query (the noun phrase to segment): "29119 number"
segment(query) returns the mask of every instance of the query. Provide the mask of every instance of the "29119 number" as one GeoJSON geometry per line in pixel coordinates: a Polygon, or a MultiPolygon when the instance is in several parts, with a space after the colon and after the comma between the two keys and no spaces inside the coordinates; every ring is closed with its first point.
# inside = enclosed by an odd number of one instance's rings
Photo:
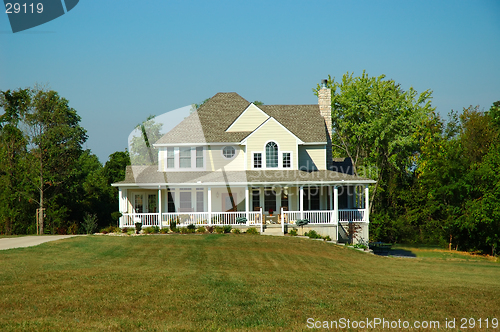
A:
{"type": "MultiPolygon", "coordinates": [[[[9,14],[15,13],[16,14],[21,12],[26,13],[33,13],[35,12],[35,8],[34,3],[29,4],[25,3],[24,4],[16,3],[6,3],[6,13],[9,14]],[[24,10],[21,9],[24,8],[24,10]]],[[[42,13],[43,11],[43,4],[41,3],[37,3],[36,6],[36,12],[38,13],[42,13]]]]}

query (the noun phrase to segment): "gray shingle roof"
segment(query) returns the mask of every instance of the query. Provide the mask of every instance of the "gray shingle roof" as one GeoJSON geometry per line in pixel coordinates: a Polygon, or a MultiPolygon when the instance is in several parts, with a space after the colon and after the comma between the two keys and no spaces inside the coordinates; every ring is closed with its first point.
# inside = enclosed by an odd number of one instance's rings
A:
{"type": "MultiPolygon", "coordinates": [[[[242,132],[226,132],[226,130],[249,105],[251,103],[232,91],[231,93],[218,93],[210,99],[183,121],[157,141],[156,144],[194,143],[239,142],[251,133],[250,131],[242,132]]],[[[258,105],[265,113],[274,118],[304,142],[327,142],[325,124],[324,120],[320,114],[318,105],[258,105]]]]}
{"type": "Polygon", "coordinates": [[[322,170],[310,172],[298,170],[271,170],[229,171],[224,173],[220,171],[214,172],[158,172],[157,166],[127,166],[125,180],[117,183],[114,185],[139,184],[184,184],[188,185],[205,184],[223,184],[227,182],[231,184],[246,183],[264,184],[265,183],[289,183],[287,184],[302,183],[343,182],[348,183],[352,182],[375,183],[372,180],[352,175],[329,170],[322,170]]]}

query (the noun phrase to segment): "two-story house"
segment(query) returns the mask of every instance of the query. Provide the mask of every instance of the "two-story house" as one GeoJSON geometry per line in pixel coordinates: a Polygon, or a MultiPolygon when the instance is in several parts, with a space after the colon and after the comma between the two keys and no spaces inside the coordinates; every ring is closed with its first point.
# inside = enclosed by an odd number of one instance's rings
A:
{"type": "Polygon", "coordinates": [[[349,167],[338,167],[347,164],[332,160],[331,152],[331,91],[323,85],[319,92],[318,105],[255,105],[235,93],[217,93],[154,144],[158,154],[158,164],[151,166],[131,166],[127,168],[125,180],[112,185],[119,188],[120,227],[133,227],[135,222],[140,221],[146,226],[168,227],[171,221],[176,221],[178,225],[223,225],[230,224],[234,227],[257,227],[264,231],[278,227],[283,233],[299,219],[306,219],[310,222],[306,228],[340,241],[346,229],[338,226],[353,223],[359,226],[358,239],[368,240],[369,204],[368,186],[376,181],[351,175],[349,167]]]}

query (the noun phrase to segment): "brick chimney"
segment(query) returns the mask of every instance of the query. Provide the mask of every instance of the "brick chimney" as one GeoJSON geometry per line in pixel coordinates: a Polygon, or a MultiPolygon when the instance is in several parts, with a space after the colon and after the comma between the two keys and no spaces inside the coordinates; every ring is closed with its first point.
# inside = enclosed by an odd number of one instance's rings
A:
{"type": "Polygon", "coordinates": [[[331,141],[332,130],[331,111],[331,90],[327,86],[327,81],[325,78],[321,83],[321,87],[318,93],[318,101],[320,112],[324,119],[327,127],[330,141],[331,141]]]}

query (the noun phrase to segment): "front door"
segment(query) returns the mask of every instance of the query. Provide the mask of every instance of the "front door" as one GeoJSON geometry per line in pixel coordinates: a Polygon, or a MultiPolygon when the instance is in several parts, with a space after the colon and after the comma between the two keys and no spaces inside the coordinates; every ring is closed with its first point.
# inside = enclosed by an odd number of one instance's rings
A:
{"type": "Polygon", "coordinates": [[[142,194],[134,194],[134,213],[143,213],[144,209],[144,195],[142,194]]]}

